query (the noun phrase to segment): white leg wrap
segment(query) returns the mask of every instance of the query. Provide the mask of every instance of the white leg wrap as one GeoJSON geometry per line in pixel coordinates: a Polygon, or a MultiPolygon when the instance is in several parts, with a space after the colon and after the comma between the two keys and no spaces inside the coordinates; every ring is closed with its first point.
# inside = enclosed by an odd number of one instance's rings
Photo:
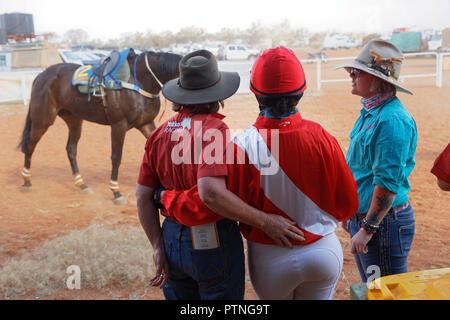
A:
{"type": "Polygon", "coordinates": [[[110,180],[109,188],[114,192],[119,191],[119,185],[117,181],[110,180]]]}

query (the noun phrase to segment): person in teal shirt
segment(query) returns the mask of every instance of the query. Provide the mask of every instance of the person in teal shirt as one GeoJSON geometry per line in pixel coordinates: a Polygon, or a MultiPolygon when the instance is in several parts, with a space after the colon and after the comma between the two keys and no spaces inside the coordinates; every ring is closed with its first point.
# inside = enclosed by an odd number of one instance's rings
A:
{"type": "Polygon", "coordinates": [[[350,134],[350,145],[346,156],[346,160],[357,184],[359,207],[356,213],[348,222],[343,224],[345,230],[349,232],[351,237],[351,251],[354,255],[359,272],[364,283],[377,277],[407,272],[407,260],[414,236],[415,228],[414,211],[409,201],[410,184],[408,179],[415,165],[414,156],[417,144],[417,128],[414,120],[397,96],[397,92],[413,94],[398,83],[403,56],[400,50],[389,42],[375,39],[369,42],[354,61],[336,67],[344,67],[349,73],[352,80],[352,94],[361,96],[362,110],[350,134]]]}

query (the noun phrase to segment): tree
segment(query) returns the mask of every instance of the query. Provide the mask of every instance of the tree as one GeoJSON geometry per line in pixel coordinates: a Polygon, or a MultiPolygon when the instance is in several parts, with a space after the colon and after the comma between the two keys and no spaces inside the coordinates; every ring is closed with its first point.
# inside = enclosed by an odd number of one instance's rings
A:
{"type": "Polygon", "coordinates": [[[365,46],[370,40],[380,38],[381,36],[381,35],[377,33],[373,33],[368,35],[364,37],[363,36],[362,45],[365,46]]]}
{"type": "Polygon", "coordinates": [[[214,40],[220,40],[224,41],[228,43],[235,42],[238,38],[242,37],[243,32],[240,30],[236,28],[223,28],[217,33],[216,37],[218,37],[214,40]]]}
{"type": "Polygon", "coordinates": [[[83,45],[88,40],[89,36],[87,32],[85,30],[81,29],[70,29],[64,34],[63,41],[67,43],[68,45],[72,46],[83,45]]]}
{"type": "Polygon", "coordinates": [[[265,39],[269,37],[270,39],[270,32],[268,28],[263,25],[260,21],[256,22],[253,22],[250,27],[246,30],[246,42],[251,45],[254,45],[265,39]]]}
{"type": "Polygon", "coordinates": [[[175,37],[176,43],[200,42],[206,39],[206,31],[202,28],[201,28],[194,26],[189,26],[191,27],[186,27],[181,29],[176,33],[175,37]]]}

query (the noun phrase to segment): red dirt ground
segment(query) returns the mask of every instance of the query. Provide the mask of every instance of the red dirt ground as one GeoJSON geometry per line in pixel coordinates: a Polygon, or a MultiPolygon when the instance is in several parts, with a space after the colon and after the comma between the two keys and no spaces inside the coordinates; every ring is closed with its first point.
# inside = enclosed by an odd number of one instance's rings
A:
{"type": "MultiPolygon", "coordinates": [[[[109,127],[84,122],[83,131],[78,150],[78,163],[85,182],[94,190],[94,194],[82,195],[73,184],[69,163],[65,151],[67,129],[62,119],[57,119],[39,143],[32,159],[32,173],[33,191],[25,194],[21,190],[22,179],[20,174],[23,164],[23,155],[17,148],[28,107],[17,105],[0,105],[0,177],[3,187],[0,197],[0,268],[10,258],[18,258],[25,252],[42,245],[44,241],[66,234],[71,230],[85,228],[91,224],[106,221],[114,226],[129,225],[139,225],[134,191],[145,140],[138,130],[132,130],[127,134],[119,176],[122,194],[129,200],[127,205],[117,206],[112,203],[112,194],[108,187],[110,168],[110,148],[109,127]]],[[[425,86],[419,85],[416,80],[404,84],[415,92],[415,96],[398,95],[417,122],[418,132],[418,147],[416,153],[416,166],[410,178],[412,188],[410,196],[416,217],[416,232],[409,260],[409,271],[413,271],[449,267],[450,261],[448,252],[450,221],[450,194],[439,190],[435,178],[430,172],[434,159],[450,140],[450,87],[439,89],[426,82],[425,86]]],[[[349,142],[348,135],[360,111],[359,97],[351,96],[349,83],[329,84],[322,93],[310,89],[299,105],[303,117],[320,123],[337,138],[345,154],[349,142]]],[[[257,116],[257,106],[252,95],[238,94],[226,101],[222,114],[226,115],[225,122],[233,129],[245,129],[257,116]]],[[[87,288],[76,290],[60,289],[44,299],[129,299],[136,290],[135,286],[123,286],[114,283],[106,290],[87,288]]],[[[354,260],[350,253],[348,236],[341,227],[337,230],[344,252],[344,268],[333,299],[349,299],[349,285],[360,281],[354,260]]],[[[161,289],[141,285],[137,293],[140,299],[164,299],[161,289]]],[[[250,282],[246,281],[245,299],[257,299],[250,282]]],[[[173,114],[168,104],[162,122],[173,114]]],[[[22,299],[34,299],[31,295],[16,297],[22,299]]]]}

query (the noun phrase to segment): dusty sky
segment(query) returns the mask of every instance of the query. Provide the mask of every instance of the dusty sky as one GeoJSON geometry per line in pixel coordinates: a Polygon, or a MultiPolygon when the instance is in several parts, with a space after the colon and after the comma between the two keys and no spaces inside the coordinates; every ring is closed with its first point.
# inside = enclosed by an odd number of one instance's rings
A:
{"type": "Polygon", "coordinates": [[[442,29],[450,26],[450,0],[279,0],[226,0],[222,1],[212,0],[138,0],[128,1],[84,0],[0,0],[0,14],[18,12],[33,14],[36,34],[48,32],[55,32],[62,36],[67,30],[81,28],[88,32],[90,38],[110,39],[124,33],[150,30],[157,33],[166,30],[176,32],[184,27],[193,26],[201,27],[210,32],[216,32],[223,28],[234,28],[247,29],[253,21],[271,25],[279,23],[287,19],[294,28],[304,27],[311,31],[366,32],[388,33],[395,27],[414,27],[432,29],[442,29]]]}

